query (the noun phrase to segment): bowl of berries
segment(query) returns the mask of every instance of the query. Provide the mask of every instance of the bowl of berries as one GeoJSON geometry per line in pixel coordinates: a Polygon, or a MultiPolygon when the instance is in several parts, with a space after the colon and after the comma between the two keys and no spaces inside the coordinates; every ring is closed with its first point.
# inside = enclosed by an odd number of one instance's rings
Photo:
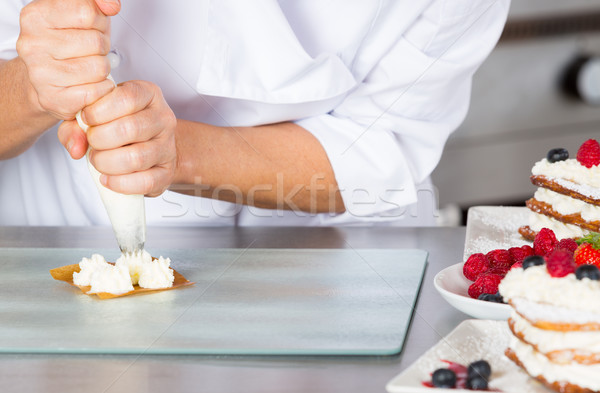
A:
{"type": "Polygon", "coordinates": [[[442,270],[434,277],[434,285],[436,289],[440,294],[450,305],[468,315],[475,318],[480,319],[505,320],[510,316],[510,306],[504,303],[499,295],[497,295],[497,287],[500,281],[496,278],[488,279],[481,283],[481,294],[474,298],[469,295],[469,289],[474,283],[465,277],[463,273],[463,263],[458,263],[442,270]]]}
{"type": "Polygon", "coordinates": [[[434,285],[437,290],[447,302],[457,309],[475,318],[499,320],[507,319],[510,315],[510,307],[498,292],[498,285],[510,269],[532,264],[538,264],[540,259],[544,262],[555,250],[564,250],[572,255],[577,250],[583,250],[585,246],[585,241],[580,241],[581,247],[575,240],[568,238],[558,240],[552,230],[544,228],[536,236],[532,246],[526,244],[505,249],[497,249],[484,253],[480,252],[469,255],[464,263],[455,264],[439,272],[434,279],[434,285]]]}

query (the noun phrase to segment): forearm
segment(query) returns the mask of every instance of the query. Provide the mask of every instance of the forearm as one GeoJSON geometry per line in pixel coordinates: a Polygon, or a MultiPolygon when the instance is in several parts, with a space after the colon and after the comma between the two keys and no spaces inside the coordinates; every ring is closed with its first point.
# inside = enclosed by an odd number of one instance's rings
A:
{"type": "Polygon", "coordinates": [[[20,154],[29,148],[45,130],[57,123],[57,119],[51,116],[41,109],[37,101],[37,96],[29,80],[27,70],[24,63],[18,57],[9,61],[0,61],[0,160],[11,158],[20,154]]]}
{"type": "Polygon", "coordinates": [[[255,127],[219,127],[193,122],[179,120],[176,132],[178,156],[178,168],[172,190],[188,194],[246,204],[262,208],[298,210],[314,213],[342,213],[345,209],[330,162],[319,141],[305,129],[293,123],[284,123],[255,127]]]}

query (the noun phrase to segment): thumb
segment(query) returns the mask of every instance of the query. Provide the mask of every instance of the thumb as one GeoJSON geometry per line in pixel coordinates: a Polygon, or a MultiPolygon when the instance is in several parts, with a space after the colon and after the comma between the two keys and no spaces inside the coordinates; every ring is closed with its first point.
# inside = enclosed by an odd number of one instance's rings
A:
{"type": "Polygon", "coordinates": [[[119,13],[119,12],[121,8],[121,4],[120,0],[94,0],[99,9],[107,16],[113,16],[119,13]]]}
{"type": "Polygon", "coordinates": [[[88,147],[87,136],[79,127],[76,120],[71,120],[69,121],[65,121],[60,124],[57,135],[60,142],[67,150],[73,159],[79,159],[86,155],[88,147]]]}

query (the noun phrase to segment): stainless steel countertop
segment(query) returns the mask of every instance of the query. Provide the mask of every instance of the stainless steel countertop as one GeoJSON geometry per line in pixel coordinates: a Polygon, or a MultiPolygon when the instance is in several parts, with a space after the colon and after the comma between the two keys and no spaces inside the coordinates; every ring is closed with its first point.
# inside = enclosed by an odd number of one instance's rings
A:
{"type": "MultiPolygon", "coordinates": [[[[199,356],[22,355],[0,355],[0,392],[87,392],[200,392],[346,392],[385,392],[386,383],[404,369],[467,317],[447,304],[434,289],[433,278],[440,270],[461,260],[466,228],[407,228],[373,227],[337,228],[179,228],[163,228],[149,227],[146,245],[150,248],[306,248],[416,248],[429,251],[428,265],[404,350],[399,356],[373,357],[199,356]]],[[[111,228],[102,227],[0,227],[0,247],[99,248],[117,247],[111,228]]]]}

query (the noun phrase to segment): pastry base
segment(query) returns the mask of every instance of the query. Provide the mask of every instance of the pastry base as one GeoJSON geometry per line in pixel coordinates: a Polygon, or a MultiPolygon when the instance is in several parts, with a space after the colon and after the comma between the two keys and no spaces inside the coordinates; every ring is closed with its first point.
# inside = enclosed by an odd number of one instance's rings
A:
{"type": "Polygon", "coordinates": [[[78,287],[81,291],[87,295],[95,295],[102,299],[108,299],[125,296],[134,295],[145,293],[170,290],[194,284],[195,283],[188,280],[182,275],[173,269],[174,277],[173,286],[166,288],[154,289],[142,288],[137,285],[134,285],[134,290],[126,293],[118,294],[114,294],[102,292],[90,294],[91,286],[79,286],[73,283],[73,273],[81,271],[80,270],[79,264],[70,265],[64,266],[50,270],[50,274],[54,279],[65,282],[73,286],[78,287]]]}
{"type": "Polygon", "coordinates": [[[521,226],[518,230],[522,237],[530,241],[534,241],[535,237],[537,234],[537,232],[533,230],[527,225],[523,226],[521,226]]]}
{"type": "Polygon", "coordinates": [[[526,339],[522,333],[515,330],[514,326],[515,322],[512,318],[509,318],[508,323],[509,327],[513,334],[513,335],[534,348],[538,352],[544,355],[552,362],[558,364],[563,364],[573,362],[585,365],[590,365],[600,363],[600,354],[573,349],[552,351],[547,353],[541,351],[538,346],[526,340],[526,339]]]}
{"type": "MultiPolygon", "coordinates": [[[[566,382],[555,382],[551,383],[547,381],[544,377],[540,375],[541,376],[531,376],[540,382],[547,387],[557,392],[562,393],[600,393],[600,392],[581,387],[577,385],[566,382]]],[[[505,355],[516,364],[520,367],[527,372],[527,371],[515,352],[509,348],[505,350],[505,355]]]]}
{"type": "Polygon", "coordinates": [[[534,185],[548,189],[567,196],[584,201],[588,203],[593,205],[600,206],[600,200],[577,192],[564,186],[559,184],[552,180],[540,175],[533,175],[529,178],[534,185]]]}
{"type": "Polygon", "coordinates": [[[572,323],[559,323],[540,320],[532,320],[525,315],[516,308],[513,302],[509,300],[509,303],[516,313],[520,316],[526,320],[533,326],[540,329],[564,332],[577,331],[600,331],[600,323],[591,322],[582,324],[572,323]]]}
{"type": "Polygon", "coordinates": [[[593,232],[600,232],[600,222],[596,221],[590,222],[583,219],[580,214],[562,215],[554,210],[552,206],[544,202],[539,201],[534,198],[532,198],[526,201],[526,206],[531,210],[537,213],[542,214],[563,223],[575,225],[593,232]]]}

